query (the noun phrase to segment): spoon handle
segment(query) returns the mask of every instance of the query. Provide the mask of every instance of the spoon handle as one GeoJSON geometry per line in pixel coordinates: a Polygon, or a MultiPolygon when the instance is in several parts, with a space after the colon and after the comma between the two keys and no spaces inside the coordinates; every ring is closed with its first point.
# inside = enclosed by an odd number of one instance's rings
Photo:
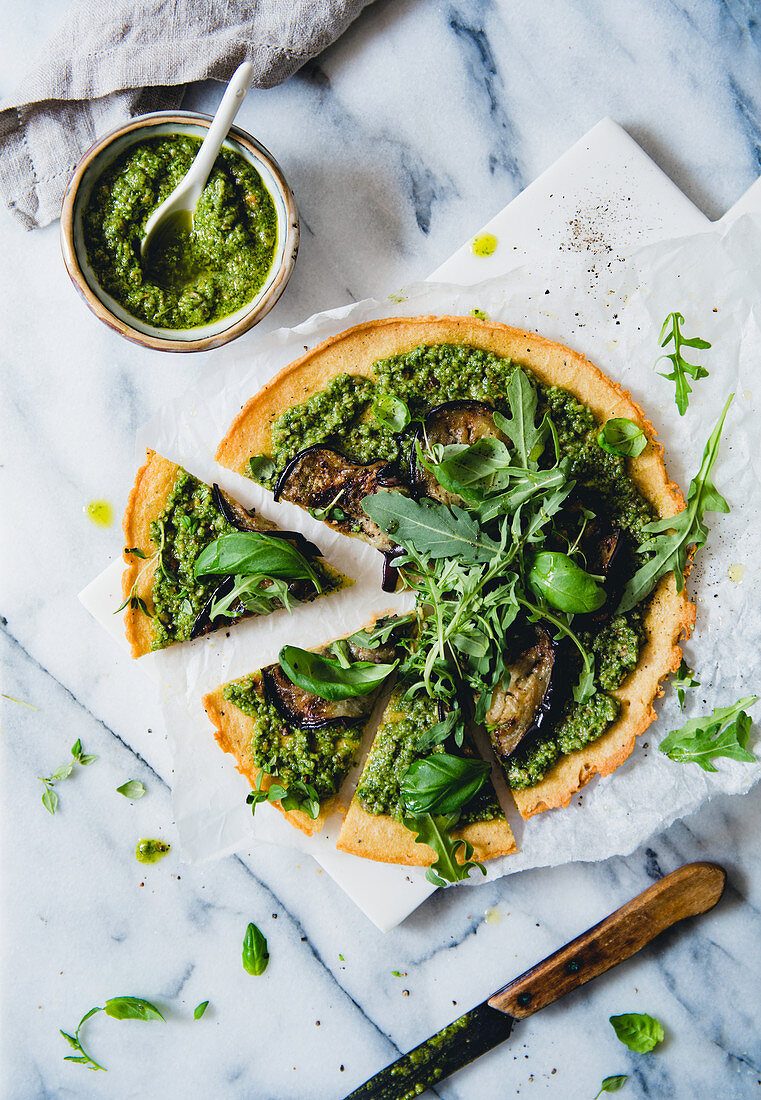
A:
{"type": "Polygon", "coordinates": [[[229,131],[231,125],[250,87],[254,69],[253,63],[247,60],[237,68],[229,83],[211,124],[193,163],[186,176],[187,183],[192,185],[195,193],[194,200],[188,205],[193,206],[196,198],[204,187],[220,149],[229,131]]]}

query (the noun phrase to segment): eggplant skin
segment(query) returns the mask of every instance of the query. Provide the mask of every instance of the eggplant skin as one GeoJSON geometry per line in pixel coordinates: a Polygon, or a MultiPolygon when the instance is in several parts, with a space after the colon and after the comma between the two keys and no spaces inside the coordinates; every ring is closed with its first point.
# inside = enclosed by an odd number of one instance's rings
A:
{"type": "Polygon", "coordinates": [[[334,449],[318,444],[301,451],[285,468],[278,481],[275,491],[275,499],[284,499],[309,510],[329,508],[334,502],[340,518],[335,518],[335,513],[328,516],[324,522],[345,534],[359,535],[382,551],[390,550],[394,545],[391,540],[364,512],[361,502],[365,496],[402,487],[402,483],[393,467],[386,460],[363,465],[352,461],[334,449]]]}
{"type": "MultiPolygon", "coordinates": [[[[485,436],[503,438],[493,422],[494,408],[485,402],[472,400],[457,400],[444,403],[432,409],[416,433],[415,440],[423,448],[427,445],[473,444],[485,436]]],[[[414,495],[418,497],[426,496],[447,504],[459,501],[458,497],[444,489],[432,474],[421,465],[417,458],[417,446],[413,446],[410,462],[410,481],[414,495]]]]}
{"type": "Polygon", "coordinates": [[[502,680],[495,689],[485,720],[495,754],[503,761],[507,761],[520,745],[534,736],[549,719],[553,701],[556,647],[548,631],[536,625],[534,638],[529,645],[520,652],[506,669],[502,680]]]}
{"type": "MultiPolygon", "coordinates": [[[[360,722],[370,714],[377,694],[373,692],[365,696],[336,701],[327,701],[298,687],[289,680],[279,664],[275,663],[261,670],[265,699],[273,705],[288,726],[314,730],[331,725],[349,726],[360,722]]],[[[356,650],[364,654],[372,653],[372,657],[354,657],[358,660],[375,659],[378,651],[356,650]]]]}

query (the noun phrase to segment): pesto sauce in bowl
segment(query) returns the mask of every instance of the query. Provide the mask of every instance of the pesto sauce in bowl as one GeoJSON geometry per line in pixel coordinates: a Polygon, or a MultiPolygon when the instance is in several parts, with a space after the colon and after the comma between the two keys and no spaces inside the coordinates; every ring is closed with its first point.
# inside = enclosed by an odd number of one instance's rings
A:
{"type": "Polygon", "coordinates": [[[147,218],[166,199],[188,170],[201,144],[200,139],[183,133],[146,139],[128,148],[103,173],[93,187],[81,220],[87,259],[100,286],[133,317],[157,328],[188,329],[214,323],[252,302],[267,280],[275,254],[279,234],[275,205],[257,170],[239,153],[223,147],[197,204],[192,233],[174,238],[166,253],[144,261],[139,252],[147,218]]]}

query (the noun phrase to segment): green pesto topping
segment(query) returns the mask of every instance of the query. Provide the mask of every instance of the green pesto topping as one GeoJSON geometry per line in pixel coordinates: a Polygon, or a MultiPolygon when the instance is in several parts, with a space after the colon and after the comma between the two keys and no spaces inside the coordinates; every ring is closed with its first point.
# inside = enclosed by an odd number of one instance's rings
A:
{"type": "Polygon", "coordinates": [[[644,634],[640,614],[636,608],[622,615],[617,615],[610,619],[590,644],[596,660],[596,682],[607,691],[613,691],[621,685],[626,677],[636,666],[640,649],[644,641],[644,634]]]}
{"type": "MultiPolygon", "coordinates": [[[[180,468],[173,488],[161,516],[151,524],[151,537],[157,549],[161,548],[160,561],[157,565],[152,593],[154,606],[154,633],[152,648],[159,649],[171,643],[188,640],[197,617],[221,581],[216,576],[197,578],[194,574],[195,562],[202,550],[217,538],[235,531],[215,506],[211,488],[180,468]]],[[[341,582],[318,561],[312,565],[319,578],[323,593],[335,590],[341,582]]]]}
{"type": "MultiPolygon", "coordinates": [[[[376,735],[368,759],[356,790],[356,796],[366,811],[375,815],[388,814],[401,822],[403,814],[400,803],[400,785],[411,764],[431,752],[459,751],[440,744],[420,754],[415,747],[419,735],[438,721],[436,701],[424,695],[411,699],[404,699],[404,687],[397,687],[392,694],[389,705],[376,735]]],[[[503,816],[492,786],[487,782],[463,809],[458,825],[489,820],[503,816]]]]}
{"type": "Polygon", "coordinates": [[[277,218],[273,202],[256,169],[234,150],[222,149],[195,209],[192,232],[175,235],[158,248],[147,264],[139,253],[147,217],[163,202],[187,172],[201,144],[200,139],[184,135],[170,135],[147,140],[131,147],[106,170],[94,186],[83,217],[83,230],[88,259],[101,286],[133,316],[157,327],[185,329],[208,324],[235,312],[255,297],[267,278],[274,256],[277,239],[277,218]]]}
{"type": "Polygon", "coordinates": [[[555,732],[555,736],[561,753],[566,755],[583,747],[599,738],[616,718],[621,707],[616,699],[603,692],[598,692],[583,703],[574,705],[566,717],[561,720],[555,732]]]}
{"type": "Polygon", "coordinates": [[[361,738],[362,724],[347,726],[336,724],[313,730],[306,730],[288,725],[273,706],[264,699],[261,693],[261,682],[258,676],[252,675],[226,685],[223,690],[223,698],[254,719],[254,731],[251,736],[250,749],[255,764],[268,774],[276,777],[286,786],[295,780],[314,786],[321,801],[337,793],[354,759],[361,738]]]}

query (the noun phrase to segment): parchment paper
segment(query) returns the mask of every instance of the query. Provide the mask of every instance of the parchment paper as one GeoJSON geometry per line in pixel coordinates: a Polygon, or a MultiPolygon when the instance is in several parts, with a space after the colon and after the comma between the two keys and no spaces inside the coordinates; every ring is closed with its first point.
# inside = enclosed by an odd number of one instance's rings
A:
{"type": "MultiPolygon", "coordinates": [[[[238,408],[282,367],[328,336],[373,317],[484,311],[493,319],[537,331],[577,349],[630,390],[659,431],[670,473],[685,491],[701,460],[703,447],[729,392],[735,393],[713,479],[733,507],[730,515],[711,514],[709,546],[699,555],[688,586],[698,605],[697,626],[685,652],[702,685],[689,693],[682,713],[670,688],[659,705],[659,720],[640,740],[633,754],[610,778],[592,780],[565,810],[543,813],[524,824],[512,808],[507,809],[521,852],[488,865],[489,879],[526,868],[622,855],[717,793],[745,794],[761,775],[761,765],[717,760],[717,774],[704,773],[697,765],[674,763],[656,750],[657,742],[687,719],[761,689],[761,614],[755,596],[761,562],[761,463],[759,459],[761,340],[761,220],[746,214],[724,234],[718,230],[642,248],[625,264],[605,253],[562,257],[562,266],[529,266],[471,288],[426,284],[408,288],[382,302],[369,300],[318,315],[292,330],[281,330],[259,341],[220,350],[215,366],[195,387],[160,411],[139,435],[138,458],[148,444],[210,483],[214,480],[285,527],[301,530],[322,547],[328,559],[357,579],[354,588],[299,609],[293,619],[282,612],[146,658],[158,675],[175,764],[174,800],[183,853],[189,860],[209,859],[264,839],[318,853],[333,845],[338,821],[311,841],[287,825],[272,807],[261,806],[253,822],[244,801],[249,786],[214,744],[199,698],[207,689],[272,661],[284,640],[308,647],[358,627],[374,612],[405,605],[409,597],[384,596],[379,589],[380,555],[359,543],[334,534],[292,505],[272,506],[270,493],[216,466],[211,457],[238,408]],[[661,322],[674,309],[685,314],[684,333],[709,339],[714,347],[700,354],[711,375],[696,383],[686,416],[680,418],[673,400],[674,387],[654,370],[661,322]]],[[[347,856],[369,890],[375,873],[365,862],[347,856]]],[[[379,884],[388,868],[375,864],[379,884]]]]}

